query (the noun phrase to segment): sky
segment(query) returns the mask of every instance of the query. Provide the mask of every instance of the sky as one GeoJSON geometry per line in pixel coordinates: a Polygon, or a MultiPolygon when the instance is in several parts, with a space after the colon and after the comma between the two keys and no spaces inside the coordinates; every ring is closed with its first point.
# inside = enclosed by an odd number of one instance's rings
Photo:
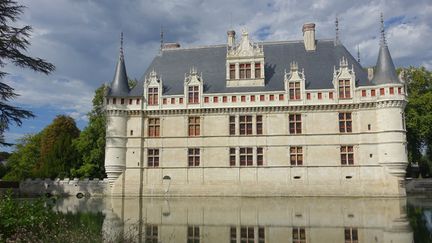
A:
{"type": "MultiPolygon", "coordinates": [[[[120,33],[124,31],[124,49],[126,65],[129,78],[140,79],[153,58],[159,51],[161,25],[164,30],[164,42],[178,42],[184,47],[218,44],[226,44],[226,30],[233,29],[239,32],[246,28],[254,41],[267,41],[298,40],[302,39],[302,24],[313,21],[316,25],[316,38],[321,39],[335,39],[335,17],[339,19],[339,37],[341,41],[353,55],[357,57],[357,47],[360,52],[361,64],[366,67],[375,65],[378,53],[380,32],[380,12],[384,14],[387,40],[392,57],[396,66],[424,66],[432,71],[432,0],[385,0],[369,1],[347,0],[267,0],[263,1],[241,0],[169,0],[16,0],[27,8],[15,26],[31,25],[33,29],[28,55],[42,58],[56,65],[56,71],[48,76],[16,67],[10,64],[3,69],[10,74],[2,80],[13,87],[20,96],[11,103],[35,112],[36,118],[25,120],[20,128],[15,126],[5,133],[6,141],[13,143],[26,134],[39,132],[59,114],[71,115],[76,121],[79,128],[83,129],[87,123],[86,113],[90,111],[94,90],[103,84],[112,82],[119,51],[120,33]]],[[[0,148],[0,150],[9,151],[14,148],[0,148]]]]}

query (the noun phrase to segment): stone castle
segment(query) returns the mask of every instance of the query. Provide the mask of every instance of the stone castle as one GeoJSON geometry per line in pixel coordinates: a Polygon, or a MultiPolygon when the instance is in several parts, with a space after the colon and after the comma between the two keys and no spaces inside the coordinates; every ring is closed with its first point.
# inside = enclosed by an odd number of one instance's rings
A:
{"type": "Polygon", "coordinates": [[[303,24],[303,41],[253,42],[246,31],[242,31],[240,40],[236,40],[236,31],[227,31],[227,44],[199,47],[183,48],[178,44],[165,44],[144,73],[143,77],[134,88],[129,89],[124,56],[121,48],[114,78],[105,95],[107,122],[105,167],[110,183],[110,193],[115,196],[157,195],[196,196],[405,196],[403,181],[407,163],[406,132],[404,121],[404,108],[407,101],[406,87],[397,75],[385,38],[383,26],[378,58],[374,72],[363,68],[338,39],[323,40],[315,38],[315,23],[303,24]]]}

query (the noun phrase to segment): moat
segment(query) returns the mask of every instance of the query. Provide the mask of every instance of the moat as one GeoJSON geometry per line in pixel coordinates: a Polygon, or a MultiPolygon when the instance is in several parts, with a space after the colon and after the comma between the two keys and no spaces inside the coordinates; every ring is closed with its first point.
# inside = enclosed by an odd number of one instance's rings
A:
{"type": "Polygon", "coordinates": [[[369,198],[307,197],[277,197],[255,198],[240,197],[150,198],[80,198],[71,197],[58,199],[53,209],[62,213],[77,214],[85,214],[88,219],[93,220],[104,234],[104,239],[112,239],[124,234],[138,242],[228,242],[232,243],[251,242],[293,242],[297,243],[314,242],[390,242],[395,243],[432,242],[432,198],[420,197],[396,198],[369,198]]]}

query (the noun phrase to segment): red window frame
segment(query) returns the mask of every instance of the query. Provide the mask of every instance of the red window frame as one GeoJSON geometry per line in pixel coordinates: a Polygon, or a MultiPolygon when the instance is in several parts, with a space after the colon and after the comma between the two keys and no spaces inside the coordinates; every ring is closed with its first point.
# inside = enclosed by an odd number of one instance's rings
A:
{"type": "Polygon", "coordinates": [[[353,146],[342,146],[340,147],[341,165],[354,165],[354,155],[353,146]]]}
{"type": "Polygon", "coordinates": [[[157,87],[155,88],[148,88],[148,95],[147,93],[148,101],[148,105],[158,105],[158,89],[157,87]]]}
{"type": "Polygon", "coordinates": [[[302,132],[302,127],[301,114],[289,114],[289,133],[292,134],[301,134],[302,132]]]}

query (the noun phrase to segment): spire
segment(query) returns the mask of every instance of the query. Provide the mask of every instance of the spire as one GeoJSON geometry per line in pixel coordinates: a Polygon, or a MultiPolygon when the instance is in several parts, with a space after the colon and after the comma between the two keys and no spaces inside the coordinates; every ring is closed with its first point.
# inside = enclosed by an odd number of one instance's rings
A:
{"type": "Polygon", "coordinates": [[[336,15],[335,24],[335,40],[334,44],[337,45],[341,44],[340,43],[339,38],[339,21],[337,16],[336,15]]]}
{"type": "Polygon", "coordinates": [[[160,52],[162,52],[163,48],[163,47],[164,43],[163,45],[164,39],[163,27],[161,24],[160,33],[160,52]]]}
{"type": "Polygon", "coordinates": [[[383,13],[381,12],[380,16],[381,24],[381,34],[380,45],[387,45],[385,36],[384,21],[383,17],[383,13]]]}
{"type": "Polygon", "coordinates": [[[393,62],[386,42],[384,29],[384,25],[383,16],[381,12],[381,37],[379,53],[377,62],[373,79],[372,78],[372,83],[379,85],[379,84],[394,83],[401,83],[396,73],[395,67],[393,62]]]}
{"type": "Polygon", "coordinates": [[[123,32],[121,33],[120,42],[120,50],[119,57],[116,68],[115,73],[113,80],[111,84],[111,88],[110,95],[113,96],[124,96],[128,94],[129,92],[128,80],[127,75],[124,59],[123,46],[123,32]]]}
{"type": "Polygon", "coordinates": [[[357,45],[357,60],[359,64],[360,62],[360,52],[359,45],[357,45]]]}

